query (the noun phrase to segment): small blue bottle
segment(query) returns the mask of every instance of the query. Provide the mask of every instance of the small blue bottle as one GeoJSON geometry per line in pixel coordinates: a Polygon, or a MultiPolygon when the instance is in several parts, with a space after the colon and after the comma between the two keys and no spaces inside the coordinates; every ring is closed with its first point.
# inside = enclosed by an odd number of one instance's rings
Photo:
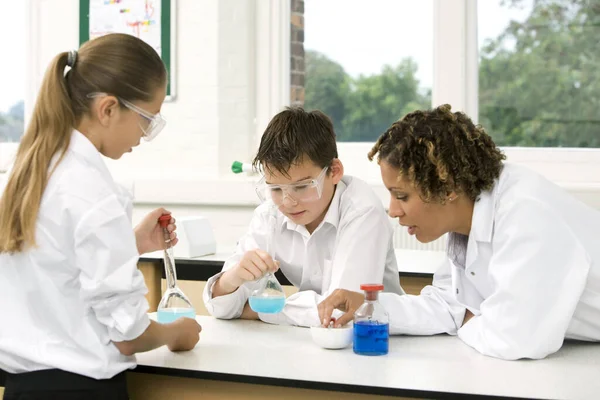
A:
{"type": "Polygon", "coordinates": [[[354,353],[361,355],[369,355],[371,356],[388,354],[389,348],[389,317],[383,306],[378,301],[378,295],[385,287],[380,284],[364,284],[360,287],[365,293],[365,301],[358,310],[354,313],[354,325],[353,330],[354,336],[353,347],[354,353]]]}

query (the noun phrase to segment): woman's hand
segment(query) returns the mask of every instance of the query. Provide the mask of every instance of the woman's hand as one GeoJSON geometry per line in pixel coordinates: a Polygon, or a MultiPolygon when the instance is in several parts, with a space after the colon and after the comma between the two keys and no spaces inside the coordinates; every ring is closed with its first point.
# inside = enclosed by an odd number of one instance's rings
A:
{"type": "Polygon", "coordinates": [[[353,320],[354,312],[364,303],[364,295],[361,293],[351,291],[343,289],[337,289],[318,305],[319,317],[323,327],[327,327],[329,325],[334,310],[338,309],[346,313],[334,322],[334,327],[338,328],[353,320]]]}

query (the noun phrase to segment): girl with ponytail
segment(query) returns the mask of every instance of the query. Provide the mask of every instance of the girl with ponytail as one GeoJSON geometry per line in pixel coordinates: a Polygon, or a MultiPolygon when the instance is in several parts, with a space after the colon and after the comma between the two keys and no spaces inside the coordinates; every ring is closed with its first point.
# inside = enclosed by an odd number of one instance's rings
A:
{"type": "MultiPolygon", "coordinates": [[[[5,400],[28,399],[127,399],[124,371],[136,366],[134,354],[166,345],[173,351],[192,349],[198,341],[200,328],[195,320],[185,319],[163,325],[150,321],[147,316],[146,287],[137,265],[138,255],[163,248],[162,235],[157,219],[168,212],[161,208],[150,213],[134,230],[131,226],[131,200],[114,182],[102,158],[117,159],[144,140],[152,140],[166,124],[159,112],[166,94],[167,72],[156,51],[144,42],[130,35],[110,34],[85,43],[80,50],[60,53],[52,61],[45,75],[32,115],[5,185],[0,190],[0,301],[3,311],[3,320],[0,326],[0,369],[7,372],[5,400]]],[[[171,238],[176,241],[175,220],[171,218],[171,238]]]]}

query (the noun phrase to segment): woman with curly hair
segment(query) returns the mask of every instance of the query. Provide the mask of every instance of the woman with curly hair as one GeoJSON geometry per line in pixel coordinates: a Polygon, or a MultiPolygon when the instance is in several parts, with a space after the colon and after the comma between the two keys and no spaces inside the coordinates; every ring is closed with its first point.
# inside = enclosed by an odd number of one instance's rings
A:
{"type": "MultiPolygon", "coordinates": [[[[379,299],[390,315],[390,334],[430,335],[445,333],[459,336],[465,343],[486,355],[510,360],[524,358],[540,359],[558,350],[565,339],[600,341],[600,213],[584,204],[541,176],[523,167],[503,162],[505,157],[482,127],[476,125],[462,112],[451,112],[450,106],[444,105],[430,111],[416,111],[395,122],[378,140],[369,154],[369,160],[377,157],[383,181],[391,195],[389,214],[421,242],[428,243],[448,233],[447,259],[434,276],[433,284],[424,288],[418,296],[382,294],[379,299]]],[[[335,307],[348,312],[336,323],[340,325],[351,320],[354,312],[363,301],[363,294],[338,289],[319,305],[320,318],[326,321],[335,307]]]]}

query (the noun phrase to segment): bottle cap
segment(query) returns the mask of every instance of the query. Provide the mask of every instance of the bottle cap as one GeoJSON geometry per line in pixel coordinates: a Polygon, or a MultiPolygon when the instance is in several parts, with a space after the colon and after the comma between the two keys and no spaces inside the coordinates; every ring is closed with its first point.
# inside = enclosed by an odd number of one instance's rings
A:
{"type": "Polygon", "coordinates": [[[172,218],[171,214],[165,214],[167,215],[163,215],[157,219],[161,227],[166,228],[172,218]]]}
{"type": "Polygon", "coordinates": [[[243,163],[238,161],[234,161],[231,167],[232,172],[236,174],[244,172],[243,171],[243,163]]]}
{"type": "Polygon", "coordinates": [[[382,284],[361,284],[360,289],[364,291],[380,291],[384,290],[384,285],[382,284]]]}

